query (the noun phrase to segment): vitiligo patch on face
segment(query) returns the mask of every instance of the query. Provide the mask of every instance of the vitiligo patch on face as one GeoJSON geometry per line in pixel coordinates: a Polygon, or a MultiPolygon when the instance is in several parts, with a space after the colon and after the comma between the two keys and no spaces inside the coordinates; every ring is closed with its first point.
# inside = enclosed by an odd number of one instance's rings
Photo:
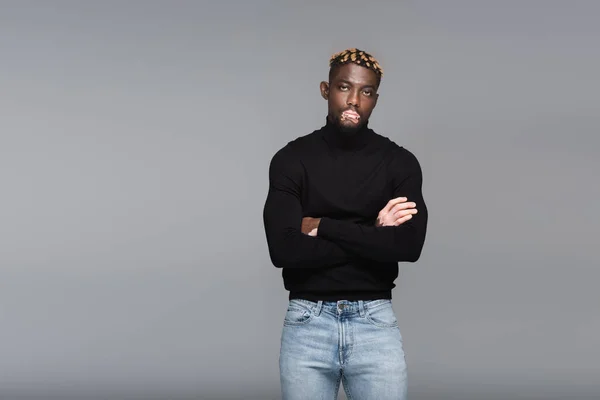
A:
{"type": "Polygon", "coordinates": [[[351,110],[347,110],[342,113],[341,118],[343,120],[348,120],[354,123],[358,123],[360,119],[360,115],[357,113],[351,110]]]}

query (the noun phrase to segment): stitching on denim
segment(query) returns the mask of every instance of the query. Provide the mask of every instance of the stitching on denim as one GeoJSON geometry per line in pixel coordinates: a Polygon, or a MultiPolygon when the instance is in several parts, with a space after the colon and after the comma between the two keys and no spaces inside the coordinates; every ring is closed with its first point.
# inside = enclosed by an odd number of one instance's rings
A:
{"type": "Polygon", "coordinates": [[[348,386],[346,378],[342,374],[342,379],[344,384],[343,386],[348,400],[353,400],[353,398],[350,392],[350,388],[348,386]]]}
{"type": "Polygon", "coordinates": [[[294,321],[289,321],[287,320],[287,316],[288,312],[285,314],[283,324],[287,326],[301,326],[306,324],[311,321],[314,317],[313,313],[307,310],[303,309],[299,309],[291,307],[289,307],[288,310],[295,311],[303,312],[304,313],[306,312],[310,315],[306,319],[300,322],[294,321]]]}
{"type": "Polygon", "coordinates": [[[374,320],[368,315],[365,318],[374,326],[378,328],[397,328],[398,326],[398,322],[396,321],[395,323],[391,324],[387,324],[379,322],[374,320]]]}
{"type": "Polygon", "coordinates": [[[375,310],[381,307],[386,306],[392,306],[391,302],[388,300],[381,300],[380,302],[374,304],[365,303],[364,305],[365,309],[368,313],[369,310],[375,310]]]}
{"type": "Polygon", "coordinates": [[[340,386],[340,383],[343,376],[341,370],[339,374],[338,372],[337,382],[336,383],[334,395],[333,399],[337,399],[338,398],[338,394],[340,386]]]}
{"type": "Polygon", "coordinates": [[[353,353],[354,341],[354,333],[355,327],[354,329],[355,324],[351,321],[352,322],[348,324],[348,329],[347,331],[349,335],[349,339],[346,345],[347,351],[346,350],[345,364],[347,365],[353,353]]]}
{"type": "Polygon", "coordinates": [[[289,306],[287,309],[287,311],[292,311],[307,312],[311,312],[311,311],[304,308],[293,306],[289,306]]]}
{"type": "Polygon", "coordinates": [[[374,310],[376,310],[382,307],[383,306],[377,305],[373,308],[367,309],[366,314],[365,312],[365,317],[370,323],[376,327],[381,328],[395,328],[399,326],[397,318],[393,309],[389,303],[381,303],[384,304],[388,304],[391,309],[391,311],[394,315],[395,322],[391,324],[383,323],[375,321],[371,316],[370,312],[374,310]]]}
{"type": "Polygon", "coordinates": [[[307,311],[311,313],[312,314],[316,314],[317,309],[319,305],[300,299],[293,299],[295,300],[289,302],[288,305],[288,309],[296,309],[294,310],[302,309],[303,311],[307,311]]]}

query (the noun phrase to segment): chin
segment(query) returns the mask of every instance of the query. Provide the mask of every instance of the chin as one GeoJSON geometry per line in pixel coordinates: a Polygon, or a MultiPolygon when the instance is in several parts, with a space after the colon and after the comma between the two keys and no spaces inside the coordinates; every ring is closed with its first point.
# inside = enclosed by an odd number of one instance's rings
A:
{"type": "Polygon", "coordinates": [[[341,122],[343,123],[338,124],[340,131],[347,133],[355,133],[359,131],[363,126],[364,125],[362,122],[355,125],[356,124],[349,123],[345,123],[341,122]]]}
{"type": "Polygon", "coordinates": [[[345,125],[343,124],[339,126],[339,130],[342,132],[346,133],[351,134],[355,133],[359,131],[361,127],[361,125],[345,125]]]}
{"type": "Polygon", "coordinates": [[[356,125],[349,122],[347,122],[341,121],[340,117],[337,117],[335,122],[338,128],[341,132],[348,133],[354,133],[358,131],[363,127],[364,123],[360,122],[356,125]]]}

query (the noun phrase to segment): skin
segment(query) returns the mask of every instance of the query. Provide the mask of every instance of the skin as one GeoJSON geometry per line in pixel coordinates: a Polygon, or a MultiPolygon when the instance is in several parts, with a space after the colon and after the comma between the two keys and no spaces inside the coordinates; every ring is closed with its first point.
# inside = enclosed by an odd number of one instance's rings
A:
{"type": "MultiPolygon", "coordinates": [[[[350,63],[337,68],[331,76],[329,82],[324,81],[320,83],[321,96],[328,102],[328,120],[342,131],[350,134],[358,132],[360,128],[366,125],[377,103],[379,95],[377,91],[379,87],[376,74],[371,69],[350,63]],[[349,110],[356,112],[359,116],[358,120],[345,116],[344,112],[349,110]]],[[[416,204],[403,197],[399,197],[390,200],[378,214],[375,226],[379,227],[390,226],[397,226],[411,219],[413,215],[417,213],[416,204]]],[[[320,218],[310,217],[303,217],[301,226],[302,233],[317,237],[320,218]]]]}
{"type": "Polygon", "coordinates": [[[378,88],[378,82],[376,74],[370,69],[351,63],[336,68],[329,82],[324,81],[320,83],[321,96],[328,102],[328,120],[343,131],[350,133],[356,132],[362,127],[366,125],[377,103],[379,95],[377,92],[378,88]],[[355,112],[361,117],[358,122],[343,117],[343,111],[350,110],[355,112]]]}

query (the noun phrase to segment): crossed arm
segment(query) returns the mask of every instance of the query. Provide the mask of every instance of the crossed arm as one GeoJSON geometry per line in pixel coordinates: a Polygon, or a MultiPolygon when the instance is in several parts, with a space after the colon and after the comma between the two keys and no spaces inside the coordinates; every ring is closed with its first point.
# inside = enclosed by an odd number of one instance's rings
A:
{"type": "Polygon", "coordinates": [[[394,181],[394,197],[379,213],[376,224],[371,226],[324,217],[310,217],[303,218],[300,200],[301,180],[301,169],[299,164],[290,161],[283,151],[278,152],[271,161],[269,172],[270,186],[264,210],[263,217],[271,260],[276,267],[305,267],[310,268],[330,266],[345,262],[353,258],[369,259],[379,262],[416,262],[419,258],[425,241],[428,213],[422,194],[422,174],[420,166],[415,157],[405,149],[404,157],[391,163],[396,171],[394,181]]]}
{"type": "Polygon", "coordinates": [[[320,237],[311,237],[301,232],[301,226],[303,215],[301,201],[302,169],[300,163],[287,153],[287,147],[274,154],[269,167],[269,187],[266,201],[263,212],[263,220],[270,257],[274,266],[280,268],[315,268],[332,266],[346,262],[354,256],[335,243],[320,237]]]}

